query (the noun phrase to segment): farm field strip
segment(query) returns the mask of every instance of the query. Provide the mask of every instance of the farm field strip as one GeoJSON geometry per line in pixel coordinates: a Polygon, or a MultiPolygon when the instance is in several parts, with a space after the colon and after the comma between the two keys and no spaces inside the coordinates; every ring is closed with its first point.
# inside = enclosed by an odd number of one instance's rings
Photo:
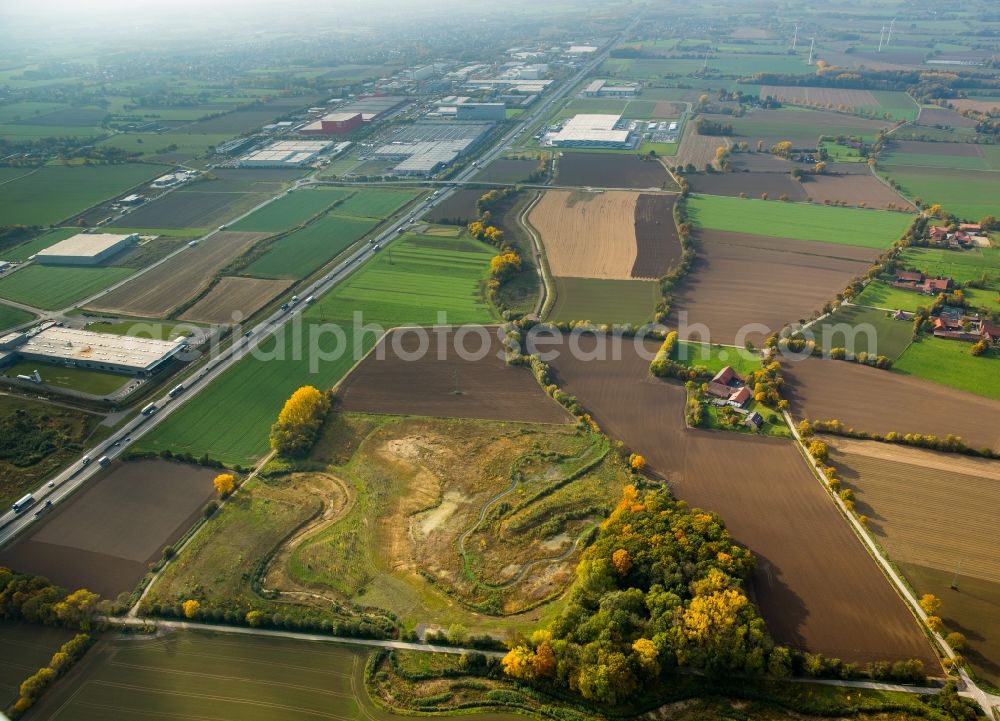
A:
{"type": "Polygon", "coordinates": [[[133,273],[134,269],[115,267],[89,267],[45,266],[34,264],[6,275],[0,281],[0,297],[44,310],[55,310],[68,307],[81,300],[87,298],[112,285],[123,280],[133,273]]]}
{"type": "Polygon", "coordinates": [[[242,253],[247,247],[264,238],[268,234],[231,231],[220,231],[164,262],[156,268],[153,274],[145,274],[127,283],[96,300],[88,307],[93,310],[121,313],[134,316],[165,317],[171,310],[199,292],[215,273],[242,253]]]}
{"type": "Polygon", "coordinates": [[[284,194],[280,199],[270,203],[230,226],[231,230],[242,231],[269,232],[278,232],[298,226],[327,209],[333,204],[350,196],[350,191],[342,189],[322,188],[307,188],[284,194]]]}
{"type": "Polygon", "coordinates": [[[898,182],[904,194],[911,198],[922,197],[926,203],[939,203],[949,212],[971,222],[978,222],[980,218],[997,210],[997,199],[1000,195],[1000,171],[975,171],[947,168],[932,168],[885,164],[879,167],[880,174],[898,182]]]}
{"type": "Polygon", "coordinates": [[[672,181],[663,166],[657,160],[641,159],[637,154],[568,152],[559,153],[556,159],[556,185],[604,188],[639,189],[660,189],[672,181]]]}
{"type": "MultiPolygon", "coordinates": [[[[782,393],[789,400],[793,417],[817,420],[840,420],[847,427],[884,435],[889,432],[930,434],[943,438],[952,432],[974,447],[988,447],[1000,451],[1000,431],[992,421],[1000,411],[1000,402],[894,371],[890,372],[848,362],[808,358],[784,364],[785,385],[782,393]],[[923,408],[934,408],[933,414],[919,412],[923,408]]],[[[901,358],[893,366],[898,369],[901,358]]]]}
{"type": "Polygon", "coordinates": [[[688,205],[689,215],[695,227],[803,240],[812,240],[884,250],[902,235],[912,219],[909,214],[865,209],[838,208],[776,201],[698,195],[691,198],[688,205]]]}
{"type": "Polygon", "coordinates": [[[249,318],[291,285],[292,281],[279,279],[259,279],[227,276],[221,279],[211,290],[189,309],[179,316],[181,320],[211,323],[227,323],[238,322],[249,318]]]}
{"type": "Polygon", "coordinates": [[[870,517],[869,527],[882,540],[892,559],[946,571],[954,571],[959,560],[964,574],[1000,584],[1000,546],[991,530],[1000,511],[1000,462],[959,456],[874,442],[832,437],[823,437],[831,451],[831,464],[838,469],[838,477],[857,494],[858,512],[870,517]],[[962,518],[961,528],[941,524],[937,512],[947,506],[962,518]]]}
{"type": "Polygon", "coordinates": [[[1000,402],[1000,384],[997,380],[1000,369],[1000,357],[995,350],[988,354],[978,357],[971,355],[971,343],[929,336],[918,339],[899,357],[893,367],[894,372],[930,381],[936,385],[945,386],[1000,402]]]}
{"type": "Polygon", "coordinates": [[[628,323],[643,324],[652,321],[656,305],[661,299],[658,282],[654,281],[554,277],[556,299],[546,320],[557,322],[580,320],[589,320],[595,323],[628,323]]]}
{"type": "Polygon", "coordinates": [[[263,253],[241,272],[246,275],[268,278],[280,278],[299,279],[306,277],[338,255],[373,229],[379,221],[372,219],[350,218],[329,214],[304,227],[271,242],[263,253]]]}

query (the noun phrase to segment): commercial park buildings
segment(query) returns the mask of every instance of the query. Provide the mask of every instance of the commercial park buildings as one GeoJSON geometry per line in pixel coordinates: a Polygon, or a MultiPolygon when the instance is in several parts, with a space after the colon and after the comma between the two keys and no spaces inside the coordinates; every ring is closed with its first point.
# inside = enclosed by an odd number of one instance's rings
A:
{"type": "Polygon", "coordinates": [[[375,158],[382,160],[397,160],[402,161],[391,170],[394,174],[423,176],[430,175],[470,151],[485,138],[494,125],[489,122],[418,122],[403,129],[389,142],[378,147],[374,153],[375,158]]]}
{"type": "Polygon", "coordinates": [[[619,128],[621,116],[609,114],[580,114],[566,120],[558,131],[547,134],[544,138],[549,145],[560,147],[627,148],[634,144],[635,139],[629,130],[619,128]]]}
{"type": "Polygon", "coordinates": [[[170,341],[104,333],[97,333],[85,330],[53,326],[40,330],[30,331],[26,333],[12,333],[0,338],[0,361],[30,360],[59,365],[111,371],[146,377],[187,347],[187,341],[183,336],[170,341]]]}

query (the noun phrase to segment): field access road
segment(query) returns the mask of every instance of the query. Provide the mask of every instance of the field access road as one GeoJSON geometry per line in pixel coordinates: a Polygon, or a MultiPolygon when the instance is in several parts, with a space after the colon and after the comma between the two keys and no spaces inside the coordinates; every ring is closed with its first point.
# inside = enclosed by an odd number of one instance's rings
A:
{"type": "MultiPolygon", "coordinates": [[[[217,355],[197,374],[184,382],[185,390],[173,399],[166,393],[153,401],[158,409],[151,415],[137,415],[105,441],[87,449],[82,457],[34,492],[35,504],[17,514],[10,510],[0,518],[0,547],[45,516],[45,502],[60,503],[102,470],[97,460],[104,456],[111,460],[120,456],[130,444],[148,433],[178,408],[195,396],[298,313],[303,302],[294,305],[287,303],[254,326],[217,355]],[[84,465],[82,458],[89,458],[90,462],[84,465]]],[[[296,291],[300,298],[320,295],[329,291],[380,250],[383,245],[396,238],[417,218],[448,198],[456,189],[450,186],[422,199],[405,214],[357,249],[328,272],[308,286],[296,291]]],[[[497,158],[524,129],[541,117],[607,57],[613,47],[638,21],[638,16],[620,35],[609,41],[605,48],[519,122],[473,164],[462,170],[451,183],[455,184],[467,181],[478,171],[480,166],[497,158]]],[[[279,195],[242,214],[241,218],[277,199],[279,195]]],[[[222,226],[203,237],[207,238],[226,227],[222,226]]],[[[292,189],[307,181],[302,179],[292,189]]],[[[184,252],[184,246],[175,253],[184,252]]]]}
{"type": "Polygon", "coordinates": [[[106,620],[114,625],[141,627],[154,627],[172,630],[188,630],[251,636],[327,642],[347,645],[428,652],[458,655],[469,653],[480,653],[487,656],[503,657],[505,652],[439,645],[424,643],[337,636],[299,632],[211,624],[183,621],[157,620],[148,620],[120,617],[111,617],[106,620]]]}

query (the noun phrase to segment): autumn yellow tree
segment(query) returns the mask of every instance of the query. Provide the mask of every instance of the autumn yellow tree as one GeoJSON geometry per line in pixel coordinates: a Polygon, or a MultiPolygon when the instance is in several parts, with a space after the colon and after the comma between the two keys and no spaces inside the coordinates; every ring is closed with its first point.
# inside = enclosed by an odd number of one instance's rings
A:
{"type": "Polygon", "coordinates": [[[629,465],[631,469],[640,472],[644,470],[646,466],[646,460],[643,455],[635,454],[631,454],[629,458],[629,465]]]}
{"type": "Polygon", "coordinates": [[[515,251],[507,251],[492,257],[490,264],[490,273],[493,277],[502,282],[521,269],[522,265],[522,259],[515,251]]]}
{"type": "Polygon", "coordinates": [[[631,568],[633,564],[631,557],[627,549],[621,548],[615,551],[612,555],[612,562],[619,575],[626,575],[631,568]]]}
{"type": "Polygon", "coordinates": [[[496,227],[491,225],[484,229],[482,235],[483,239],[495,245],[499,245],[503,237],[503,231],[496,227]]]}
{"type": "Polygon", "coordinates": [[[235,488],[235,476],[231,474],[219,474],[214,478],[213,483],[216,491],[220,497],[226,497],[232,493],[235,488]]]}
{"type": "Polygon", "coordinates": [[[928,215],[935,217],[940,218],[943,213],[943,209],[942,204],[936,203],[930,206],[927,210],[928,215]]]}
{"type": "Polygon", "coordinates": [[[772,154],[787,159],[791,152],[793,145],[791,141],[784,140],[786,141],[780,141],[774,145],[771,149],[772,154]]]}
{"type": "Polygon", "coordinates": [[[182,607],[184,616],[189,619],[195,618],[199,612],[200,606],[200,602],[194,599],[188,599],[183,602],[182,607]]]}
{"type": "Polygon", "coordinates": [[[929,615],[926,620],[926,625],[932,632],[939,633],[943,630],[943,623],[941,618],[935,615],[929,615]]]}
{"type": "Polygon", "coordinates": [[[928,616],[937,615],[942,605],[940,599],[932,594],[924,594],[919,601],[919,605],[928,616]]]}
{"type": "Polygon", "coordinates": [[[501,662],[504,672],[511,677],[526,680],[534,679],[534,661],[535,653],[529,647],[522,645],[518,645],[511,649],[504,657],[501,662]]]}
{"type": "Polygon", "coordinates": [[[311,386],[303,386],[294,392],[284,405],[276,422],[272,427],[270,435],[271,448],[281,455],[290,456],[300,456],[305,454],[311,447],[330,408],[330,400],[324,393],[311,386]]]}
{"type": "Polygon", "coordinates": [[[66,625],[78,626],[83,629],[89,628],[91,618],[96,611],[100,596],[86,589],[79,589],[67,595],[64,599],[53,606],[56,617],[66,625]]]}

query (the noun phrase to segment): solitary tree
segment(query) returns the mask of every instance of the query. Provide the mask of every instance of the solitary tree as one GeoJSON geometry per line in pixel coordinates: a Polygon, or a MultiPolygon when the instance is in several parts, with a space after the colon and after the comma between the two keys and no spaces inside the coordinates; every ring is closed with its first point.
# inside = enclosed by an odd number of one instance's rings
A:
{"type": "Polygon", "coordinates": [[[231,474],[219,474],[214,478],[213,482],[215,489],[220,497],[226,497],[232,493],[235,488],[235,476],[231,474]]]}
{"type": "Polygon", "coordinates": [[[196,617],[200,608],[200,602],[194,599],[185,600],[182,605],[183,612],[185,617],[190,619],[196,617]]]}

